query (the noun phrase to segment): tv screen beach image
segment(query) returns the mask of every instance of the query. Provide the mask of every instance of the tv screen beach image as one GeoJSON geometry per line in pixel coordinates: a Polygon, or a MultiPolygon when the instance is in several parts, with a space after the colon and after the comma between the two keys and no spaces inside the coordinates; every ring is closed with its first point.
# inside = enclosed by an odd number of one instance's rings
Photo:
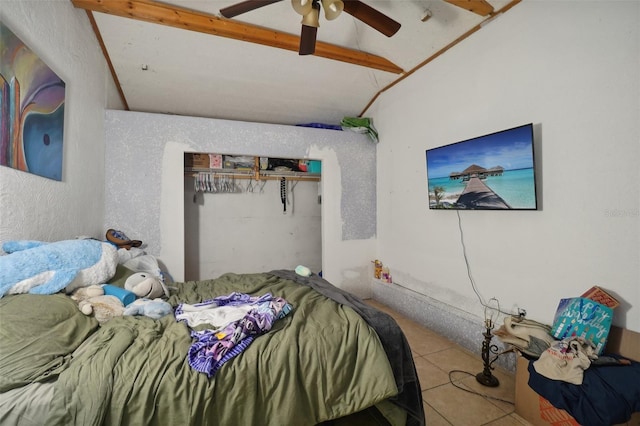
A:
{"type": "Polygon", "coordinates": [[[426,150],[426,161],[429,201],[429,209],[511,210],[537,210],[537,204],[532,123],[525,125],[436,148],[426,150]]]}

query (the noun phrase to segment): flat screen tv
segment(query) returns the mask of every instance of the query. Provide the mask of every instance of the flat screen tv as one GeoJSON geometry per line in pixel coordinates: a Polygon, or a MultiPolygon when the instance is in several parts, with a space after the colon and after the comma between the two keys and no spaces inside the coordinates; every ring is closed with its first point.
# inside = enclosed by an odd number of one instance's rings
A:
{"type": "Polygon", "coordinates": [[[533,124],[528,124],[427,150],[426,161],[429,202],[429,209],[500,210],[537,210],[537,198],[533,140],[533,124]]]}

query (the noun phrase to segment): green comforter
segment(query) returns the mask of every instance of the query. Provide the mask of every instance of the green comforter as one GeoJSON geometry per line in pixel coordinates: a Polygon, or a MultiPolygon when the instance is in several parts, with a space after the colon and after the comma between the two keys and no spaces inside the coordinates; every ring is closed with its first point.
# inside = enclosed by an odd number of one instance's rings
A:
{"type": "Polygon", "coordinates": [[[95,320],[79,314],[73,301],[65,296],[10,295],[0,300],[0,393],[33,382],[55,382],[46,425],[240,425],[312,425],[362,410],[396,394],[397,389],[389,363],[376,333],[352,309],[336,303],[308,287],[268,274],[227,274],[215,280],[182,283],[168,301],[175,306],[181,303],[196,303],[235,291],[255,295],[269,293],[285,298],[295,308],[288,316],[277,321],[271,331],[259,337],[241,354],[227,363],[211,379],[188,366],[186,354],[192,342],[187,325],[176,321],[172,315],[157,321],[144,317],[119,317],[97,327],[95,320]]]}

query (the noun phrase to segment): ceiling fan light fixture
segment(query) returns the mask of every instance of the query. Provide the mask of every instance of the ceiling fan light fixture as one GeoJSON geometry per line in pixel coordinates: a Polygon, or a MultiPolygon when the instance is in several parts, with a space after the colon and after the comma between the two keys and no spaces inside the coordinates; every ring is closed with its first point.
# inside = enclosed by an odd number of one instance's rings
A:
{"type": "Polygon", "coordinates": [[[313,7],[313,1],[311,0],[291,0],[291,3],[294,10],[299,14],[303,16],[307,15],[308,13],[312,11],[313,7]]]}
{"type": "Polygon", "coordinates": [[[305,26],[318,28],[320,26],[319,23],[319,6],[316,2],[313,6],[317,5],[317,7],[312,7],[310,12],[309,12],[303,16],[301,23],[305,26]]]}
{"type": "Polygon", "coordinates": [[[344,3],[340,0],[322,0],[322,4],[324,11],[326,20],[334,20],[340,15],[344,8],[344,3]]]}

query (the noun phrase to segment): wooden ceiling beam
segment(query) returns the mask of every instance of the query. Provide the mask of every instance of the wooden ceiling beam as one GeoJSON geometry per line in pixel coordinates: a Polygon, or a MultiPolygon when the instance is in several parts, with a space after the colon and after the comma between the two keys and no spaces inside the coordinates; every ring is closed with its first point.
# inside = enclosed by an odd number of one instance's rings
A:
{"type": "Polygon", "coordinates": [[[101,49],[106,60],[107,64],[120,98],[125,110],[130,110],[128,104],[118,77],[103,40],[91,11],[85,10],[88,17],[101,49]]]}
{"type": "MultiPolygon", "coordinates": [[[[300,37],[294,35],[229,19],[221,18],[216,16],[150,0],[70,0],[76,8],[127,18],[229,38],[298,52],[300,37]]],[[[317,42],[314,56],[335,60],[393,73],[400,74],[404,72],[401,68],[384,58],[379,56],[322,42],[317,42]]]]}
{"type": "Polygon", "coordinates": [[[477,14],[481,16],[488,16],[494,12],[493,6],[484,0],[445,0],[446,2],[462,8],[477,14]]]}

